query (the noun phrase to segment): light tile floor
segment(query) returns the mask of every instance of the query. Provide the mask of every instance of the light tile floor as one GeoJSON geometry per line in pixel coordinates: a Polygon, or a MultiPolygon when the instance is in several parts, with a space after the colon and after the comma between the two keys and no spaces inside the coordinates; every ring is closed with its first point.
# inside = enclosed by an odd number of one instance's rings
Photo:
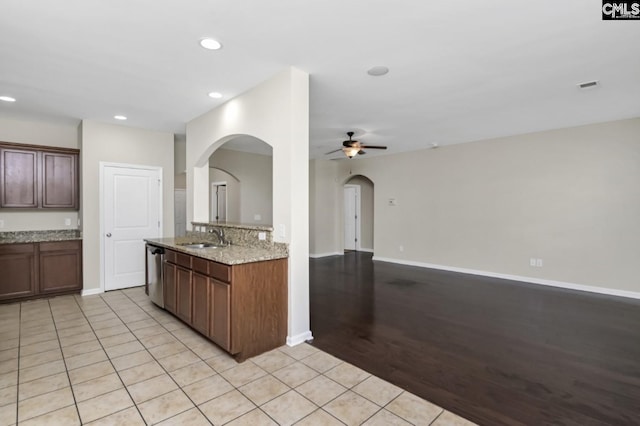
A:
{"type": "Polygon", "coordinates": [[[239,364],[219,348],[149,301],[141,287],[89,297],[65,296],[0,306],[0,425],[151,425],[344,425],[471,425],[471,423],[370,374],[306,344],[290,347],[284,346],[239,364]]]}

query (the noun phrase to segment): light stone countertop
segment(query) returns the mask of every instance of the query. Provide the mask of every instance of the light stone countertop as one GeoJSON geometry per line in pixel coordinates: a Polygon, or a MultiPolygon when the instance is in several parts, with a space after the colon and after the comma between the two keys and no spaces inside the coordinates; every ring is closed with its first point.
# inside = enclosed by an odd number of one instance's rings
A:
{"type": "Polygon", "coordinates": [[[16,231],[0,232],[0,244],[32,243],[43,242],[61,241],[78,240],[82,239],[80,231],[76,229],[72,230],[54,230],[32,231],[16,231]]]}
{"type": "Polygon", "coordinates": [[[189,242],[194,242],[194,237],[178,237],[176,238],[164,238],[144,239],[147,243],[202,258],[229,265],[233,265],[286,258],[288,257],[288,251],[287,244],[281,243],[272,243],[272,247],[252,247],[248,246],[234,245],[218,248],[207,248],[195,249],[187,248],[178,244],[189,242]]]}

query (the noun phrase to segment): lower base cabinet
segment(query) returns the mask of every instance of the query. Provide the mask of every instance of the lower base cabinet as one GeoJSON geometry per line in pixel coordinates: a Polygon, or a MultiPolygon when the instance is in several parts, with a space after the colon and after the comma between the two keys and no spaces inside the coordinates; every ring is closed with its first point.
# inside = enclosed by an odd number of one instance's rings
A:
{"type": "Polygon", "coordinates": [[[164,295],[165,309],[172,313],[241,361],[285,344],[287,329],[287,258],[229,266],[205,259],[172,251],[166,249],[164,271],[164,295]]]}
{"type": "Polygon", "coordinates": [[[80,241],[65,241],[63,242],[54,242],[40,243],[39,270],[40,268],[39,291],[42,294],[50,294],[78,290],[82,288],[81,261],[81,245],[80,241]]]}
{"type": "Polygon", "coordinates": [[[38,278],[37,257],[37,246],[34,244],[8,244],[6,245],[0,245],[0,283],[0,299],[1,301],[32,297],[36,295],[38,278]]]}
{"type": "Polygon", "coordinates": [[[82,242],[78,240],[32,243],[0,244],[0,301],[14,301],[40,297],[78,292],[82,289],[82,242]]]}

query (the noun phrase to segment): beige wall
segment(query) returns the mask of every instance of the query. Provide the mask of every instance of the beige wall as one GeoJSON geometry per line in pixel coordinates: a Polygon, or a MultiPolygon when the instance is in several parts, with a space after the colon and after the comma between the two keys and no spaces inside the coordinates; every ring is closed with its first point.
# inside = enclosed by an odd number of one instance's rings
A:
{"type": "MultiPolygon", "coordinates": [[[[640,244],[640,135],[640,119],[632,119],[464,144],[340,163],[338,182],[344,182],[349,173],[366,175],[375,183],[375,253],[378,258],[456,268],[610,289],[622,292],[640,292],[640,244]],[[541,268],[531,267],[529,263],[531,257],[544,260],[541,268]],[[387,205],[389,198],[397,199],[397,207],[387,205]]],[[[331,252],[339,245],[337,240],[333,246],[316,247],[319,252],[331,252]]]]}
{"type": "Polygon", "coordinates": [[[161,167],[163,171],[163,237],[171,237],[174,233],[174,207],[173,203],[174,185],[174,139],[173,134],[133,128],[85,120],[81,125],[82,189],[81,195],[82,209],[84,291],[89,292],[100,290],[102,280],[100,264],[101,251],[99,198],[100,192],[100,162],[104,162],[161,167]]]}
{"type": "Polygon", "coordinates": [[[186,135],[175,135],[174,142],[174,168],[175,174],[174,183],[174,187],[178,189],[186,189],[186,135]]]}
{"type": "Polygon", "coordinates": [[[311,256],[316,257],[343,253],[342,240],[342,187],[338,182],[338,161],[318,160],[311,160],[309,164],[309,198],[310,202],[309,221],[310,232],[309,243],[309,249],[311,256]]]}
{"type": "Polygon", "coordinates": [[[309,243],[309,162],[309,75],[298,69],[290,67],[261,84],[216,108],[187,123],[187,221],[207,221],[209,216],[209,173],[208,158],[222,145],[240,135],[251,135],[271,145],[273,149],[273,207],[274,241],[289,243],[288,304],[288,344],[296,344],[312,337],[309,327],[309,275],[308,271],[309,243]]]}
{"type": "Polygon", "coordinates": [[[226,172],[237,178],[239,188],[228,187],[228,197],[239,197],[239,216],[236,220],[232,217],[228,220],[249,224],[259,224],[272,225],[272,199],[273,195],[272,186],[272,156],[236,151],[220,148],[210,157],[209,165],[226,172]],[[261,219],[253,219],[256,214],[260,215],[261,219]],[[234,193],[234,190],[239,190],[239,193],[234,193]]]}
{"type": "MultiPolygon", "coordinates": [[[[78,123],[60,123],[5,116],[0,116],[0,141],[38,145],[52,146],[77,149],[79,144],[78,129],[78,123]]],[[[0,218],[5,224],[1,231],[45,230],[78,229],[78,212],[66,210],[52,211],[43,211],[2,209],[0,213],[0,218]],[[66,218],[72,225],[65,225],[66,218]]]]}
{"type": "MultiPolygon", "coordinates": [[[[209,182],[212,183],[226,182],[227,190],[227,217],[226,221],[228,222],[241,223],[241,191],[240,182],[235,177],[224,171],[216,168],[210,167],[209,170],[209,182]]],[[[210,216],[214,213],[210,211],[210,216]]]]}

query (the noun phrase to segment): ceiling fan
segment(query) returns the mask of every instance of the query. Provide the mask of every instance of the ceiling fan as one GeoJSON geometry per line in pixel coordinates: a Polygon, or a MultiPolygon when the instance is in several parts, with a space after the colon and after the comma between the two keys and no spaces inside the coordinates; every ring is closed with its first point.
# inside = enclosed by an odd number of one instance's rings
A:
{"type": "Polygon", "coordinates": [[[387,149],[387,146],[373,145],[366,145],[356,140],[352,139],[354,132],[347,132],[348,138],[350,139],[342,142],[343,147],[326,153],[325,156],[339,151],[343,151],[346,156],[350,159],[357,155],[363,155],[367,153],[363,149],[387,149]]]}

